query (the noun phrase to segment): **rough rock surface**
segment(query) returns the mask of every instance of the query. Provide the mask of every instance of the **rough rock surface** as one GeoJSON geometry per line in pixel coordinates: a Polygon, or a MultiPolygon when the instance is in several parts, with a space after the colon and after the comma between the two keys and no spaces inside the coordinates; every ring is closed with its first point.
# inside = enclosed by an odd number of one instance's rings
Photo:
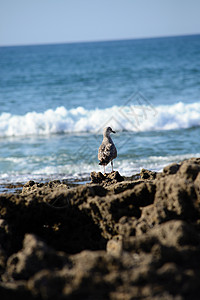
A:
{"type": "Polygon", "coordinates": [[[114,172],[104,174],[104,176],[101,172],[95,173],[97,172],[91,172],[91,183],[98,183],[104,186],[108,186],[115,183],[119,182],[124,181],[124,178],[120,175],[118,171],[112,171],[114,172]]]}
{"type": "Polygon", "coordinates": [[[117,171],[110,174],[91,173],[91,183],[74,187],[70,187],[67,183],[56,181],[42,184],[30,181],[24,186],[21,194],[0,194],[0,299],[7,299],[57,299],[98,299],[128,300],[139,299],[200,299],[200,168],[200,158],[194,158],[179,163],[166,166],[160,174],[142,169],[139,179],[129,178],[123,178],[117,171]]]}

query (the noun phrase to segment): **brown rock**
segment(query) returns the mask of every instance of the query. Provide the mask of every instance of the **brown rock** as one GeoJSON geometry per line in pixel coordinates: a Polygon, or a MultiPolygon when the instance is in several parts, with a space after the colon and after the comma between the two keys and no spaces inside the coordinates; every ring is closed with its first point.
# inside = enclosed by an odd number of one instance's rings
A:
{"type": "Polygon", "coordinates": [[[45,183],[40,183],[32,181],[28,181],[23,187],[22,191],[22,195],[26,195],[34,193],[41,195],[46,194],[48,194],[56,189],[63,189],[65,190],[69,188],[70,187],[66,184],[61,183],[61,181],[57,180],[56,180],[45,183]]]}
{"type": "Polygon", "coordinates": [[[153,171],[145,170],[147,169],[142,169],[140,173],[140,177],[143,179],[145,179],[152,180],[156,178],[156,175],[157,173],[153,171]]]}
{"type": "Polygon", "coordinates": [[[165,175],[169,175],[176,174],[180,167],[180,165],[181,164],[173,163],[169,165],[165,167],[164,166],[163,172],[165,175]]]}
{"type": "Polygon", "coordinates": [[[95,173],[97,172],[91,172],[90,177],[91,175],[91,183],[98,183],[103,185],[104,186],[108,186],[112,184],[114,184],[118,182],[124,181],[124,178],[120,175],[118,171],[114,171],[112,172],[107,174],[107,173],[103,175],[101,172],[95,173]]]}
{"type": "Polygon", "coordinates": [[[45,184],[30,182],[26,184],[21,195],[0,195],[0,211],[1,215],[0,226],[0,294],[3,299],[13,299],[17,296],[21,299],[109,299],[113,300],[152,299],[174,299],[178,300],[193,299],[199,299],[200,271],[199,265],[200,257],[200,159],[193,158],[182,162],[165,167],[162,173],[158,174],[143,170],[141,174],[143,178],[134,176],[126,180],[116,171],[110,174],[92,173],[92,184],[69,188],[68,183],[58,182],[53,182],[45,184]]]}
{"type": "Polygon", "coordinates": [[[17,253],[10,256],[7,262],[7,265],[5,277],[11,278],[15,280],[23,280],[27,279],[39,271],[43,269],[48,269],[53,270],[62,268],[64,264],[68,263],[67,259],[63,253],[56,253],[53,249],[49,248],[46,244],[35,236],[28,233],[25,237],[22,250],[17,253]]]}
{"type": "Polygon", "coordinates": [[[125,181],[119,182],[115,184],[111,184],[110,186],[106,186],[106,191],[107,189],[110,193],[117,194],[121,193],[127,190],[129,190],[133,188],[138,184],[142,183],[144,181],[138,180],[136,181],[125,181]]]}
{"type": "Polygon", "coordinates": [[[200,246],[200,238],[193,226],[189,225],[185,222],[180,220],[172,220],[158,226],[158,225],[148,231],[148,233],[136,237],[126,238],[124,241],[124,249],[127,250],[136,251],[137,253],[142,251],[146,252],[150,252],[152,248],[155,244],[159,244],[163,246],[169,247],[173,247],[180,250],[183,246],[187,245],[200,246]]]}
{"type": "Polygon", "coordinates": [[[109,278],[106,278],[106,274],[109,274],[110,269],[114,268],[113,263],[113,259],[107,256],[105,252],[94,252],[84,251],[81,253],[70,257],[73,267],[71,268],[66,267],[59,271],[54,272],[42,271],[38,273],[29,280],[28,285],[29,288],[35,296],[40,296],[44,299],[63,299],[63,297],[71,299],[88,299],[88,298],[100,300],[101,299],[106,299],[113,284],[109,282],[109,278]]]}
{"type": "Polygon", "coordinates": [[[112,255],[116,257],[120,257],[122,254],[123,246],[122,241],[122,237],[120,236],[115,236],[113,239],[109,240],[106,247],[107,253],[112,255]]]}
{"type": "Polygon", "coordinates": [[[182,177],[188,180],[190,179],[190,180],[194,181],[200,172],[200,165],[199,165],[195,163],[191,163],[186,161],[185,163],[184,161],[180,167],[178,176],[182,177]]]}

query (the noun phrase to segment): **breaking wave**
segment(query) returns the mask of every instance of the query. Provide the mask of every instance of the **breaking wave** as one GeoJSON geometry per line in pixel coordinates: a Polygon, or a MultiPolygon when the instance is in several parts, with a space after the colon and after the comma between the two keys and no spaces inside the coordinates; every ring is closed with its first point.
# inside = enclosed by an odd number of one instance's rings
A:
{"type": "Polygon", "coordinates": [[[64,133],[73,133],[84,132],[101,133],[104,126],[112,126],[115,130],[120,131],[124,130],[137,132],[141,131],[173,130],[184,129],[196,126],[200,126],[200,104],[199,102],[187,104],[181,102],[171,105],[165,105],[153,106],[149,105],[115,106],[103,109],[88,110],[82,107],[67,110],[64,106],[58,107],[55,110],[49,109],[42,113],[34,112],[29,112],[24,115],[13,115],[9,113],[2,113],[0,116],[0,137],[22,136],[37,135],[44,135],[64,133]]]}

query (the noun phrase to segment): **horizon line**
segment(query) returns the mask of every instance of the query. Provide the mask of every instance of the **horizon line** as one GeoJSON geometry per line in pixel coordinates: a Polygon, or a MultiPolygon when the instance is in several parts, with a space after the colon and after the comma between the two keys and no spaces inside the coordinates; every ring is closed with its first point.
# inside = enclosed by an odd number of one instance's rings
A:
{"type": "Polygon", "coordinates": [[[192,33],[190,34],[181,34],[167,35],[159,36],[161,35],[155,36],[145,37],[119,38],[108,39],[90,40],[71,41],[65,42],[48,42],[40,43],[20,44],[16,44],[0,45],[0,48],[7,47],[19,47],[38,46],[65,45],[70,44],[68,45],[74,44],[93,43],[113,42],[124,41],[138,40],[155,39],[170,38],[181,37],[185,37],[196,36],[200,35],[200,33],[192,33]]]}

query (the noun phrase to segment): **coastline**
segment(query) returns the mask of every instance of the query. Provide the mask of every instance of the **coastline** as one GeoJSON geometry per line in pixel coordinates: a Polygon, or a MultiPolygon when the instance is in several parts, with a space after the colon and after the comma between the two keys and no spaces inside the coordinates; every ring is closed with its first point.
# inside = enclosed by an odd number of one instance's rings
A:
{"type": "Polygon", "coordinates": [[[200,271],[198,264],[200,257],[200,190],[200,158],[191,158],[178,163],[174,163],[165,167],[161,173],[154,172],[143,169],[140,174],[124,178],[117,171],[109,174],[91,172],[91,182],[83,184],[56,180],[44,183],[29,181],[15,193],[0,193],[0,294],[3,299],[15,299],[18,295],[22,299],[128,299],[199,299],[200,271]]]}
{"type": "MultiPolygon", "coordinates": [[[[46,184],[49,182],[56,182],[61,184],[61,183],[65,184],[69,187],[76,187],[76,186],[85,184],[90,182],[89,178],[87,177],[83,177],[79,179],[65,179],[59,180],[61,179],[49,180],[40,180],[42,181],[31,180],[29,181],[33,181],[37,184],[46,184]]],[[[0,195],[4,193],[9,194],[7,193],[16,194],[21,194],[24,186],[27,183],[18,182],[14,182],[16,183],[0,183],[0,195]]]]}

